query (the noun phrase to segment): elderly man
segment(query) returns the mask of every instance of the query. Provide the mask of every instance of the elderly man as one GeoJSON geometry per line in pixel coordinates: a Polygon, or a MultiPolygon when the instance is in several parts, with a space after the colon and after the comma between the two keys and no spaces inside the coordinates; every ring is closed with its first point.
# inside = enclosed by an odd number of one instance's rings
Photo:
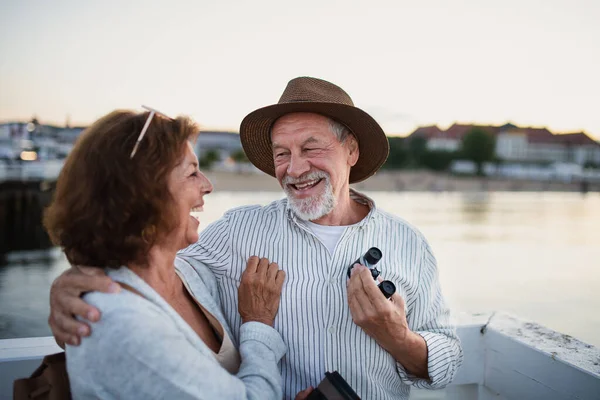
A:
{"type": "MultiPolygon", "coordinates": [[[[217,276],[225,315],[236,336],[241,325],[237,304],[237,289],[247,258],[252,255],[259,255],[279,264],[287,274],[275,327],[281,333],[289,349],[280,366],[287,399],[308,386],[316,386],[328,371],[337,370],[361,397],[367,399],[407,399],[412,386],[423,388],[442,388],[451,381],[462,360],[462,351],[442,295],[434,255],[423,235],[405,221],[376,207],[373,201],[348,186],[374,175],[387,158],[389,146],[384,132],[374,119],[354,105],[347,93],[331,83],[315,78],[301,77],[290,81],[278,103],[252,112],[243,121],[240,128],[241,141],[248,158],[257,168],[277,178],[287,197],[266,206],[246,206],[231,210],[203,231],[198,242],[180,255],[207,264],[217,276]],[[382,294],[367,267],[356,265],[348,278],[348,267],[372,246],[381,249],[383,256],[378,265],[384,277],[396,284],[397,291],[389,300],[382,294]]],[[[50,322],[57,339],[77,343],[79,336],[89,335],[89,328],[71,319],[69,313],[85,316],[92,320],[99,318],[99,312],[76,299],[82,290],[108,290],[109,282],[106,277],[83,277],[79,274],[66,273],[54,283],[51,299],[53,306],[50,322]]]]}

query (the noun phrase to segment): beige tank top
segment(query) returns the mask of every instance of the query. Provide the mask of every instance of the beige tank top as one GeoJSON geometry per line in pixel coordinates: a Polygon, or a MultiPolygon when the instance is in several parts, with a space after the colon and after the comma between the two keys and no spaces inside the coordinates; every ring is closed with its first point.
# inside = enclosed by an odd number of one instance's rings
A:
{"type": "Polygon", "coordinates": [[[208,320],[211,326],[221,340],[221,346],[218,353],[213,353],[216,359],[222,367],[232,374],[236,374],[238,372],[241,362],[241,358],[238,351],[218,320],[195,299],[186,281],[182,275],[177,272],[188,292],[208,320]]]}

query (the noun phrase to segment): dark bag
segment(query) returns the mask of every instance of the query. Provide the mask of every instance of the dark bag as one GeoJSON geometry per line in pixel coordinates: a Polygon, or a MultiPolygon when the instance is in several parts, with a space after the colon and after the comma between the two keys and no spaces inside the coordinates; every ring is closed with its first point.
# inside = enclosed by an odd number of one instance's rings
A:
{"type": "Polygon", "coordinates": [[[30,378],[26,378],[15,380],[13,388],[13,396],[14,400],[28,400],[32,399],[39,400],[66,400],[71,399],[70,387],[66,367],[66,363],[65,352],[45,356],[41,364],[33,373],[30,378]]]}
{"type": "Polygon", "coordinates": [[[327,372],[325,377],[315,389],[311,392],[307,398],[307,400],[360,400],[359,396],[354,391],[340,374],[336,371],[332,372],[327,372]]]}

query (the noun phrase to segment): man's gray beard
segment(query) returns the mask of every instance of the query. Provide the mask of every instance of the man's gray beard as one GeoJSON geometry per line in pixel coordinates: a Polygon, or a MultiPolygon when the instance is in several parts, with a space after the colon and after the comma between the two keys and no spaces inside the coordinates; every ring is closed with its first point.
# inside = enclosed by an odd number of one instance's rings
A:
{"type": "Polygon", "coordinates": [[[303,176],[298,179],[294,179],[287,177],[284,179],[283,186],[290,206],[295,215],[302,220],[309,221],[316,220],[330,213],[335,208],[336,200],[333,192],[329,174],[322,171],[316,171],[303,176]],[[295,198],[291,189],[289,189],[288,184],[306,180],[312,180],[315,179],[324,179],[324,192],[308,198],[300,199],[295,198]]]}

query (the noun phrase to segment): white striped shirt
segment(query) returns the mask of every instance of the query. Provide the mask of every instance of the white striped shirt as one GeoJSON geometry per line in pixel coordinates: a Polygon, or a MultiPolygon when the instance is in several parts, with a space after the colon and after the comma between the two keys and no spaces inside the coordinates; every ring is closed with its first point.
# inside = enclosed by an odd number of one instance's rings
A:
{"type": "Polygon", "coordinates": [[[221,219],[208,226],[201,234],[198,242],[179,253],[184,257],[190,257],[209,266],[217,277],[224,313],[236,338],[242,323],[237,308],[239,280],[250,255],[265,257],[287,271],[275,327],[281,334],[289,349],[280,366],[283,380],[285,397],[293,399],[298,392],[309,386],[316,387],[328,371],[337,370],[362,399],[408,399],[411,385],[421,388],[442,388],[450,382],[462,361],[462,350],[441,291],[435,259],[429,245],[421,233],[402,219],[377,209],[373,201],[351,189],[352,199],[370,205],[371,211],[362,221],[347,228],[340,239],[334,253],[330,254],[325,245],[295,215],[288,206],[286,198],[264,206],[245,206],[228,211],[221,219]],[[378,265],[384,279],[393,281],[405,302],[409,328],[423,337],[427,343],[429,381],[410,376],[399,363],[353,322],[347,300],[347,267],[373,245],[381,250],[384,256],[378,265]]]}

